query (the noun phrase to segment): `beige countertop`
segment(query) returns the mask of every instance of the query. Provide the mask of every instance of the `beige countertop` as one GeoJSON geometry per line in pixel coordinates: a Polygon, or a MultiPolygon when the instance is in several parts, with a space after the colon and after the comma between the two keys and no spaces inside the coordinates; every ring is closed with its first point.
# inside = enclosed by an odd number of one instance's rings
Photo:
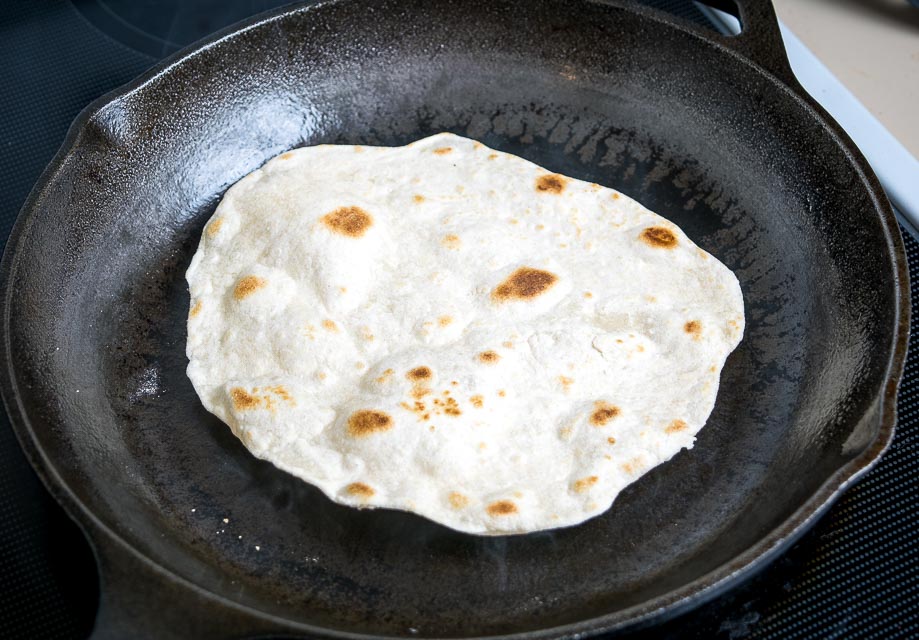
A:
{"type": "Polygon", "coordinates": [[[919,158],[919,8],[914,8],[905,0],[773,0],[778,16],[804,43],[915,157],[919,158]]]}

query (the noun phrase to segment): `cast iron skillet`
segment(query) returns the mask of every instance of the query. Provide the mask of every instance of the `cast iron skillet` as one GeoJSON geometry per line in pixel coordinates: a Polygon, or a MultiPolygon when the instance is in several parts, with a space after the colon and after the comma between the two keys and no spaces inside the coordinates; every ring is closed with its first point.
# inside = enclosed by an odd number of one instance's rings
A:
{"type": "Polygon", "coordinates": [[[894,217],[874,176],[849,139],[804,93],[789,71],[770,4],[754,0],[740,2],[745,33],[735,38],[720,36],[625,2],[398,0],[341,0],[269,14],[173,58],[83,112],[23,209],[3,259],[3,395],[22,444],[47,484],[93,541],[101,573],[102,595],[96,637],[225,637],[280,632],[346,637],[366,634],[554,637],[621,628],[673,614],[712,596],[786,547],[882,452],[892,438],[895,393],[906,348],[909,306],[905,260],[894,217]],[[441,130],[458,132],[569,175],[618,187],[676,223],[738,274],[746,300],[747,337],[726,364],[717,405],[695,448],[645,476],[620,497],[609,512],[578,527],[518,537],[483,538],[463,535],[401,511],[359,511],[333,504],[312,487],[250,456],[221,423],[201,407],[185,374],[186,269],[204,223],[227,186],[284,149],[319,142],[398,145],[441,130]]]}

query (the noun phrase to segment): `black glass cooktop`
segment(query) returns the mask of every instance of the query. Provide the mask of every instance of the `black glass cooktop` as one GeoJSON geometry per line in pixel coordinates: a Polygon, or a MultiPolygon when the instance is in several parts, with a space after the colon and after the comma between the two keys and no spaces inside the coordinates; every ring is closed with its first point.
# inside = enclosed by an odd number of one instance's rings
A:
{"type": "MultiPolygon", "coordinates": [[[[916,533],[919,522],[919,349],[911,349],[899,400],[899,423],[895,441],[879,465],[833,507],[817,526],[784,555],[752,579],[709,604],[665,624],[629,635],[634,638],[696,639],[789,638],[919,638],[919,547],[916,533]]],[[[29,190],[58,147],[72,119],[88,102],[131,79],[161,58],[227,24],[285,3],[273,0],[48,0],[4,3],[0,11],[0,241],[1,247],[29,190]]],[[[0,638],[85,638],[91,630],[98,598],[98,580],[92,554],[82,535],[44,489],[21,452],[4,413],[0,416],[0,638]]],[[[663,0],[646,2],[699,22],[705,19],[692,2],[663,0]]],[[[919,283],[919,243],[905,231],[912,283],[919,283]]],[[[913,300],[919,300],[919,286],[913,286],[913,300]]]]}

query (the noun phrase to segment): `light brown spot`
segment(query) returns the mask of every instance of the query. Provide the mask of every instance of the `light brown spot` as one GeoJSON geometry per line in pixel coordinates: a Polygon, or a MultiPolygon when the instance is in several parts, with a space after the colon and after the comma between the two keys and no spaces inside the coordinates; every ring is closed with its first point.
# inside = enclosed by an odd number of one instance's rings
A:
{"type": "Polygon", "coordinates": [[[442,316],[438,319],[438,323],[440,327],[446,327],[451,324],[453,320],[451,316],[442,316]]]}
{"type": "Polygon", "coordinates": [[[584,292],[583,297],[587,299],[589,299],[593,297],[593,295],[591,292],[587,291],[588,292],[584,292]]]}
{"type": "Polygon", "coordinates": [[[343,294],[347,292],[347,288],[342,286],[339,287],[339,291],[342,295],[343,294]]]}
{"type": "Polygon", "coordinates": [[[616,443],[616,439],[613,437],[608,437],[607,440],[608,444],[613,445],[616,443]]]}
{"type": "Polygon", "coordinates": [[[200,312],[203,306],[201,301],[199,299],[191,309],[188,315],[193,318],[197,316],[200,312]]]}
{"type": "Polygon", "coordinates": [[[677,246],[678,242],[675,234],[665,227],[654,226],[646,228],[642,231],[639,238],[651,247],[659,248],[672,249],[677,246]]]}
{"type": "Polygon", "coordinates": [[[499,500],[488,505],[486,510],[489,515],[494,517],[510,515],[518,512],[518,508],[514,502],[509,500],[499,500]]]}
{"type": "Polygon", "coordinates": [[[715,373],[717,371],[717,367],[713,365],[709,368],[709,370],[711,373],[715,373]]]}
{"type": "Polygon", "coordinates": [[[508,219],[510,224],[515,225],[519,224],[519,220],[515,218],[508,219]]]}
{"type": "Polygon", "coordinates": [[[410,395],[417,400],[422,398],[432,393],[431,389],[420,384],[416,384],[413,388],[410,395]]]}
{"type": "Polygon", "coordinates": [[[390,368],[385,370],[380,377],[376,378],[376,382],[381,384],[385,382],[388,378],[394,374],[394,370],[390,368]]]}
{"type": "Polygon", "coordinates": [[[540,230],[540,231],[545,229],[545,225],[540,223],[535,226],[536,230],[540,230]]]}
{"type": "Polygon", "coordinates": [[[346,490],[350,495],[366,499],[372,497],[375,493],[374,489],[366,484],[358,482],[349,484],[346,488],[346,490]]]}
{"type": "Polygon", "coordinates": [[[644,346],[640,344],[638,346],[637,344],[636,351],[639,352],[644,352],[645,350],[644,346]]]}
{"type": "Polygon", "coordinates": [[[500,397],[505,397],[506,395],[506,394],[505,390],[502,389],[497,392],[497,395],[500,397]]]}
{"type": "Polygon", "coordinates": [[[692,336],[695,341],[701,339],[702,326],[700,322],[696,320],[685,322],[684,331],[692,336]]]}
{"type": "Polygon", "coordinates": [[[636,457],[631,460],[621,465],[621,469],[626,473],[630,475],[633,475],[638,472],[641,468],[642,462],[640,457],[636,457]]]}
{"type": "Polygon", "coordinates": [[[597,483],[599,479],[596,475],[580,479],[574,482],[573,489],[574,487],[575,492],[580,493],[586,492],[591,487],[597,483]]]}
{"type": "Polygon", "coordinates": [[[595,404],[595,408],[590,417],[590,421],[593,425],[598,427],[606,425],[620,414],[620,409],[617,407],[605,401],[597,401],[595,404]]]}
{"type": "Polygon", "coordinates": [[[482,395],[472,395],[469,400],[472,405],[476,408],[482,408],[483,404],[483,400],[484,400],[482,395]]]}
{"type": "Polygon", "coordinates": [[[563,389],[567,392],[572,384],[573,384],[575,380],[569,377],[560,375],[558,378],[559,383],[562,385],[563,389]]]}
{"type": "Polygon", "coordinates": [[[262,404],[262,399],[247,392],[243,388],[237,387],[230,390],[230,394],[235,409],[242,411],[254,409],[258,407],[262,404]]]}
{"type": "Polygon", "coordinates": [[[445,155],[450,153],[453,151],[452,147],[441,147],[434,150],[434,153],[438,155],[445,155]]]}
{"type": "Polygon", "coordinates": [[[500,355],[492,350],[489,350],[479,353],[477,357],[479,361],[485,364],[493,364],[497,363],[500,359],[500,355]]]}
{"type": "Polygon", "coordinates": [[[489,160],[493,160],[498,158],[498,154],[496,153],[492,153],[488,155],[487,159],[489,160]]]}
{"type": "Polygon", "coordinates": [[[207,235],[210,237],[214,237],[219,231],[222,226],[223,222],[223,218],[216,218],[208,225],[207,230],[207,235]]]}
{"type": "Polygon", "coordinates": [[[291,152],[285,152],[278,157],[283,160],[287,160],[293,157],[293,153],[291,152]]]}
{"type": "Polygon", "coordinates": [[[687,429],[688,425],[682,420],[677,419],[672,421],[665,429],[666,434],[670,434],[677,433],[686,429],[687,429]]]}
{"type": "Polygon", "coordinates": [[[565,177],[558,174],[545,174],[536,179],[536,188],[537,192],[559,194],[563,192],[567,184],[567,180],[565,177]]]}
{"type": "Polygon", "coordinates": [[[332,231],[346,236],[355,238],[362,237],[373,224],[373,219],[371,215],[360,207],[354,206],[346,206],[338,208],[322,217],[321,221],[332,231]]]}
{"type": "Polygon", "coordinates": [[[406,378],[416,382],[428,380],[433,376],[432,372],[430,368],[426,366],[420,366],[409,370],[406,374],[406,378]]]}
{"type": "Polygon", "coordinates": [[[322,324],[325,329],[329,331],[338,332],[338,328],[335,322],[329,319],[325,319],[322,324]]]}
{"type": "Polygon", "coordinates": [[[492,298],[497,301],[504,301],[509,299],[528,300],[542,294],[554,285],[558,279],[556,275],[550,272],[529,267],[520,267],[493,290],[492,298]]]}
{"type": "Polygon", "coordinates": [[[510,341],[506,341],[502,343],[503,348],[504,347],[510,349],[514,348],[514,343],[510,341]]]}
{"type": "Polygon", "coordinates": [[[316,374],[318,379],[320,380],[324,380],[327,378],[327,374],[325,372],[321,372],[321,371],[316,374]]]}
{"type": "Polygon", "coordinates": [[[455,250],[459,248],[461,244],[461,241],[459,237],[453,234],[448,234],[443,237],[442,242],[443,246],[449,249],[455,250]]]}
{"type": "Polygon", "coordinates": [[[413,201],[416,203],[421,203],[425,201],[425,197],[419,194],[417,194],[413,196],[413,201]]]}
{"type": "Polygon", "coordinates": [[[393,424],[392,418],[387,414],[381,411],[373,410],[358,410],[349,417],[347,425],[348,433],[353,437],[365,437],[375,433],[387,431],[392,428],[393,424]]]}
{"type": "Polygon", "coordinates": [[[470,501],[468,497],[460,493],[456,492],[452,492],[449,496],[448,500],[453,508],[458,510],[464,508],[468,505],[470,501]]]}
{"type": "Polygon", "coordinates": [[[240,279],[234,289],[234,298],[239,302],[256,291],[264,287],[267,283],[265,279],[252,275],[240,279]]]}
{"type": "Polygon", "coordinates": [[[612,199],[617,200],[620,198],[620,194],[615,192],[612,195],[612,199]]]}

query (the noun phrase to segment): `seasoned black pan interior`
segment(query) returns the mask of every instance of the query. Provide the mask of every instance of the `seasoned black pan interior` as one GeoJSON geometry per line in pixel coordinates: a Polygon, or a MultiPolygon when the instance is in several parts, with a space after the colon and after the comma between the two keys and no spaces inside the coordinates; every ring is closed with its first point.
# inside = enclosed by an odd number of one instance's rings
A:
{"type": "Polygon", "coordinates": [[[292,622],[345,631],[442,636],[532,631],[603,616],[613,623],[652,601],[662,604],[725,564],[741,567],[764,537],[774,546],[818,507],[811,499],[832,476],[872,446],[895,339],[899,302],[889,231],[856,164],[807,105],[762,70],[694,36],[632,11],[589,3],[478,3],[412,2],[341,2],[276,18],[213,45],[95,112],[21,224],[10,269],[9,346],[18,401],[47,469],[85,511],[153,562],[210,592],[292,622]],[[726,365],[716,408],[695,447],[641,479],[620,497],[609,512],[578,527],[526,536],[482,538],[459,534],[407,513],[356,510],[332,504],[319,491],[254,458],[199,403],[185,374],[185,324],[189,300],[184,275],[204,224],[227,186],[286,148],[316,143],[401,144],[444,129],[465,135],[569,175],[618,188],[678,224],[696,241],[735,271],[743,287],[748,325],[745,339],[726,365]]]}

